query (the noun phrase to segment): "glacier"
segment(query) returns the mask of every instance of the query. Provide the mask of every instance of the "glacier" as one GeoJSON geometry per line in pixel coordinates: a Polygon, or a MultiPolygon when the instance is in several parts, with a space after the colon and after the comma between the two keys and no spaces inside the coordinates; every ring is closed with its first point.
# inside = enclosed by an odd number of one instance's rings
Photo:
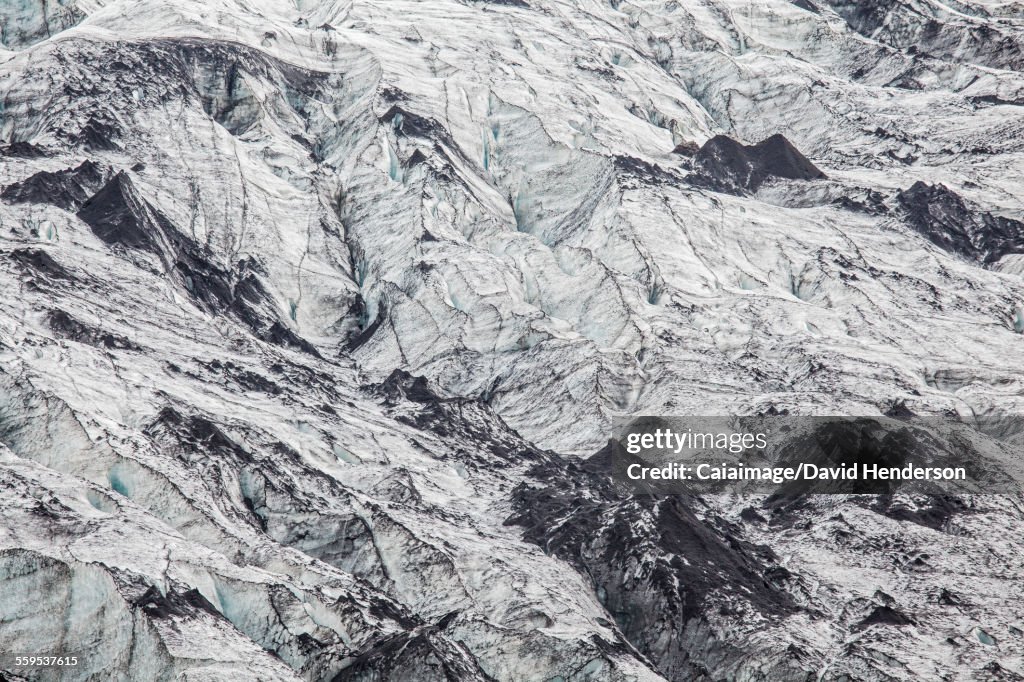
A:
{"type": "Polygon", "coordinates": [[[757,496],[647,499],[626,495],[599,473],[614,417],[624,414],[952,414],[993,418],[1023,410],[1024,208],[1024,9],[990,0],[431,0],[6,0],[0,4],[0,251],[0,654],[77,654],[77,667],[0,672],[7,679],[523,681],[1023,679],[1024,511],[1017,496],[823,496],[783,503],[757,496]]]}

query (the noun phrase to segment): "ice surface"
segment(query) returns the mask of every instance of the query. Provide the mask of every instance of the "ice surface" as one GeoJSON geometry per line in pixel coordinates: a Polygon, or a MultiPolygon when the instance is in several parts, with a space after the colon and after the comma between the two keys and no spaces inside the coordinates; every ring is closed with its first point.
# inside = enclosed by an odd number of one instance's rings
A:
{"type": "Polygon", "coordinates": [[[1020,508],[1016,501],[968,500],[929,512],[930,526],[899,517],[916,502],[830,498],[772,515],[761,500],[690,500],[674,509],[623,502],[574,466],[604,446],[611,417],[621,413],[881,413],[898,401],[919,414],[1018,412],[1021,407],[1021,130],[1020,15],[1010,4],[968,2],[416,2],[127,0],[34,3],[5,2],[0,75],[0,278],[0,363],[1,601],[0,650],[55,644],[107,653],[88,657],[80,678],[297,679],[404,679],[643,680],[702,673],[709,679],[930,679],[947,672],[1019,671],[1020,508]],[[506,525],[524,500],[537,501],[534,525],[506,525]],[[683,519],[684,536],[661,531],[664,519],[683,519]],[[742,184],[704,183],[708,168],[742,184]],[[699,152],[713,140],[738,158],[699,152]]]}

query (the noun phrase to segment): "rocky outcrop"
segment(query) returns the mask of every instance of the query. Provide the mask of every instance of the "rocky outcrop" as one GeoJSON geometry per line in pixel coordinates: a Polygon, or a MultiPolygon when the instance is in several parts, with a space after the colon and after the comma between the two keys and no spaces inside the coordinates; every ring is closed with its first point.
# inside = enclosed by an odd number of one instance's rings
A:
{"type": "Polygon", "coordinates": [[[898,203],[905,213],[905,219],[909,225],[939,247],[956,254],[988,263],[1000,260],[1004,255],[1024,253],[1024,222],[995,215],[969,206],[958,194],[942,184],[932,185],[919,181],[897,195],[898,203]]]}
{"type": "Polygon", "coordinates": [[[41,171],[34,174],[22,181],[7,186],[0,194],[0,198],[13,203],[34,203],[51,204],[69,211],[76,211],[104,185],[109,174],[104,168],[94,162],[86,160],[76,167],[55,172],[41,171]]]}
{"type": "Polygon", "coordinates": [[[718,190],[732,193],[755,192],[770,178],[802,180],[823,179],[827,177],[781,134],[776,134],[754,145],[744,145],[724,135],[717,135],[706,142],[694,157],[694,166],[697,171],[695,180],[699,184],[718,190]]]}

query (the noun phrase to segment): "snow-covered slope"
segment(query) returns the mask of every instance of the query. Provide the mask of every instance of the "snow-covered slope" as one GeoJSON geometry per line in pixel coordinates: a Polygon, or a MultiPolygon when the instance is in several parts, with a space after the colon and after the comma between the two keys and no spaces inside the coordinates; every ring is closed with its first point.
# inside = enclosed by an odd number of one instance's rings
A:
{"type": "Polygon", "coordinates": [[[615,414],[880,413],[897,404],[918,414],[1013,415],[1024,405],[1019,353],[1024,322],[1024,141],[1023,8],[1000,2],[657,1],[28,0],[0,3],[0,478],[0,653],[79,654],[77,669],[17,672],[37,679],[658,680],[1020,679],[1024,649],[1020,536],[1024,515],[1017,498],[925,500],[827,496],[783,508],[761,499],[631,499],[581,459],[602,450],[615,414]]]}

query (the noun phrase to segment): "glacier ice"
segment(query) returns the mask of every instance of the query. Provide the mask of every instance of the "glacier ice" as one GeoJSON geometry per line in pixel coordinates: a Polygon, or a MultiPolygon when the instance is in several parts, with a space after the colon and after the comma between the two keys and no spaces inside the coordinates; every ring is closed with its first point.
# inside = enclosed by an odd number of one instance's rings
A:
{"type": "Polygon", "coordinates": [[[455,2],[17,0],[0,6],[0,271],[7,293],[0,301],[0,528],[0,651],[62,645],[85,654],[75,679],[435,680],[920,679],[1020,670],[1019,602],[1020,506],[1012,499],[922,501],[834,496],[791,505],[755,499],[627,500],[592,471],[618,413],[764,412],[881,414],[896,403],[919,414],[1014,414],[1024,406],[1019,358],[1021,325],[1021,18],[1012,4],[920,1],[455,2]]]}

